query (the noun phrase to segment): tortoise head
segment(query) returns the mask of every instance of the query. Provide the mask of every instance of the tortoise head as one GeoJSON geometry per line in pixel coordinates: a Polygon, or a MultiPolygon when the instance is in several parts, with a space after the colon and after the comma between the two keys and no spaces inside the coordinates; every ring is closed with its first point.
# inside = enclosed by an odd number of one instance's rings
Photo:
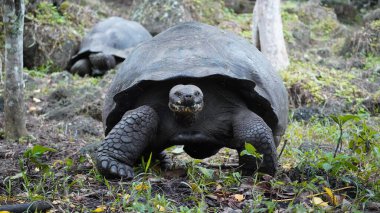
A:
{"type": "Polygon", "coordinates": [[[194,85],[184,85],[180,84],[175,86],[170,90],[169,95],[169,106],[170,110],[177,114],[192,114],[194,115],[201,111],[203,108],[204,103],[203,98],[203,94],[200,88],[194,85]]]}

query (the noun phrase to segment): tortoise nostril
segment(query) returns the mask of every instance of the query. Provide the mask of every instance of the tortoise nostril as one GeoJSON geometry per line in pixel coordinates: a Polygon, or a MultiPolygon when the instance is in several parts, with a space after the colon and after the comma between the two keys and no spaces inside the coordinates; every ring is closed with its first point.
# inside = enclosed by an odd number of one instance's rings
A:
{"type": "Polygon", "coordinates": [[[194,95],[189,94],[185,95],[185,99],[186,97],[188,99],[194,97],[192,96],[194,95]]]}

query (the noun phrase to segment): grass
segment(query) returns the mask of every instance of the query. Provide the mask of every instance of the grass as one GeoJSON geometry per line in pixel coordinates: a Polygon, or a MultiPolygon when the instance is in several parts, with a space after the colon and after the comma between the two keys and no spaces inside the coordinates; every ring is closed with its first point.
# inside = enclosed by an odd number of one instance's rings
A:
{"type": "Polygon", "coordinates": [[[173,176],[169,177],[152,162],[147,162],[135,168],[136,176],[132,182],[105,179],[94,169],[92,159],[85,155],[68,157],[57,155],[56,149],[40,146],[35,146],[28,149],[20,160],[21,172],[4,180],[3,183],[6,187],[6,194],[0,200],[47,200],[58,206],[69,211],[102,212],[108,211],[115,212],[125,211],[148,212],[197,212],[212,211],[220,211],[223,206],[234,205],[241,209],[253,212],[272,212],[276,209],[286,209],[291,211],[317,209],[322,211],[348,208],[349,211],[362,211],[365,203],[379,201],[380,197],[379,177],[380,155],[380,127],[375,125],[380,120],[365,114],[358,114],[356,120],[348,120],[343,126],[343,149],[334,158],[333,151],[339,136],[339,126],[330,118],[315,118],[308,122],[300,122],[291,120],[284,139],[291,141],[286,148],[280,160],[281,165],[279,173],[274,178],[260,174],[256,174],[250,177],[241,176],[239,170],[234,170],[211,168],[202,164],[197,160],[188,159],[186,164],[184,177],[173,176]],[[359,136],[370,144],[369,149],[365,149],[366,145],[358,143],[359,136]],[[301,148],[305,142],[311,142],[315,146],[310,149],[301,148]],[[330,190],[338,200],[333,201],[326,191],[330,190]],[[317,198],[322,199],[326,204],[316,204],[317,198]],[[352,146],[352,141],[357,142],[356,146],[352,146]]]}
{"type": "MultiPolygon", "coordinates": [[[[322,105],[332,98],[348,103],[355,101],[355,106],[348,111],[358,118],[348,120],[344,123],[339,123],[339,119],[343,119],[347,115],[343,113],[337,115],[335,120],[331,117],[317,116],[308,121],[295,121],[290,114],[290,122],[282,141],[288,141],[280,160],[279,173],[274,177],[256,173],[252,176],[242,176],[239,169],[220,168],[233,157],[232,150],[225,150],[211,160],[221,167],[214,167],[197,160],[185,158],[180,154],[174,154],[175,147],[170,149],[179,167],[169,171],[163,171],[159,169],[156,162],[147,161],[136,167],[134,181],[108,180],[102,177],[95,168],[94,163],[91,157],[78,151],[80,142],[90,143],[97,139],[89,137],[74,137],[65,131],[63,124],[57,126],[52,138],[46,134],[33,139],[25,139],[21,145],[28,147],[18,161],[20,170],[13,175],[5,178],[0,184],[0,190],[5,193],[0,196],[0,203],[8,202],[13,203],[20,201],[27,202],[38,200],[48,200],[58,209],[69,212],[219,212],[229,207],[239,209],[245,212],[275,212],[276,210],[294,212],[319,211],[344,211],[357,212],[364,211],[370,202],[380,202],[380,181],[379,177],[380,157],[380,120],[378,115],[372,115],[361,106],[360,100],[370,94],[356,84],[361,74],[361,70],[341,71],[309,61],[293,59],[290,67],[281,74],[288,88],[298,83],[311,94],[317,105],[322,105]],[[334,157],[334,152],[339,140],[342,144],[342,148],[334,157]],[[40,145],[41,140],[52,140],[47,143],[40,145]],[[68,144],[69,148],[63,146],[59,147],[59,143],[68,144]],[[58,135],[63,135],[61,141],[57,140],[58,135]]],[[[88,78],[84,79],[74,76],[71,83],[65,82],[46,83],[45,88],[30,95],[41,99],[55,88],[60,87],[77,88],[75,95],[84,89],[105,83],[99,78],[88,78]]],[[[236,15],[226,9],[224,16],[225,20],[233,20],[243,28],[242,35],[249,38],[251,14],[236,15]]],[[[334,26],[327,22],[313,25],[312,30],[321,31],[323,39],[331,34],[334,26]]],[[[33,77],[40,78],[50,75],[49,65],[35,70],[26,71],[33,77]]],[[[365,59],[365,69],[374,69],[379,63],[379,56],[369,54],[365,59]]],[[[283,11],[284,23],[299,21],[297,15],[283,11]]],[[[254,152],[247,147],[248,154],[254,152]]],[[[287,5],[291,10],[295,5],[287,5]]],[[[278,150],[282,149],[283,142],[278,150]]]]}

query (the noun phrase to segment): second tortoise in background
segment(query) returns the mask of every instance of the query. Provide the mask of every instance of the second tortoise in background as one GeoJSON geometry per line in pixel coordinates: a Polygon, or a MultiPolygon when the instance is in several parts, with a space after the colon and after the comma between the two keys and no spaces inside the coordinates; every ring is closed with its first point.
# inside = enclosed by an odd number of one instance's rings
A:
{"type": "Polygon", "coordinates": [[[96,24],[90,32],[86,34],[81,43],[80,48],[77,54],[73,56],[68,66],[68,70],[72,73],[82,76],[88,75],[95,76],[100,76],[105,74],[105,72],[113,68],[127,57],[133,47],[144,41],[151,39],[152,37],[148,31],[143,26],[138,23],[133,21],[129,21],[119,17],[110,17],[96,24]]]}
{"type": "Polygon", "coordinates": [[[254,46],[244,39],[233,34],[208,25],[195,22],[189,22],[172,27],[135,48],[119,68],[106,96],[103,112],[103,121],[106,137],[96,152],[97,166],[100,172],[107,176],[120,176],[129,179],[133,177],[133,166],[140,161],[142,156],[148,157],[151,152],[158,159],[166,159],[163,150],[174,145],[184,145],[185,152],[194,158],[205,158],[216,154],[221,147],[236,149],[239,153],[244,150],[246,142],[252,144],[263,157],[262,161],[248,155],[240,156],[239,162],[244,174],[251,174],[257,170],[273,175],[277,169],[277,153],[276,148],[287,126],[288,108],[287,92],[281,79],[269,62],[254,46]]]}

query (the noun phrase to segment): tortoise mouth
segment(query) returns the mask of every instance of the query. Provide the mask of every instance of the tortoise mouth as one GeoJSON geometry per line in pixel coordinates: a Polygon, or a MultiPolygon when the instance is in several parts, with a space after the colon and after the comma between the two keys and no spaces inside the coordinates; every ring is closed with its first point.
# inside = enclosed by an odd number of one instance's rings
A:
{"type": "Polygon", "coordinates": [[[170,110],[176,113],[185,113],[194,114],[200,112],[203,108],[203,103],[194,103],[193,105],[187,106],[189,105],[185,105],[174,103],[169,103],[169,106],[170,110]]]}

